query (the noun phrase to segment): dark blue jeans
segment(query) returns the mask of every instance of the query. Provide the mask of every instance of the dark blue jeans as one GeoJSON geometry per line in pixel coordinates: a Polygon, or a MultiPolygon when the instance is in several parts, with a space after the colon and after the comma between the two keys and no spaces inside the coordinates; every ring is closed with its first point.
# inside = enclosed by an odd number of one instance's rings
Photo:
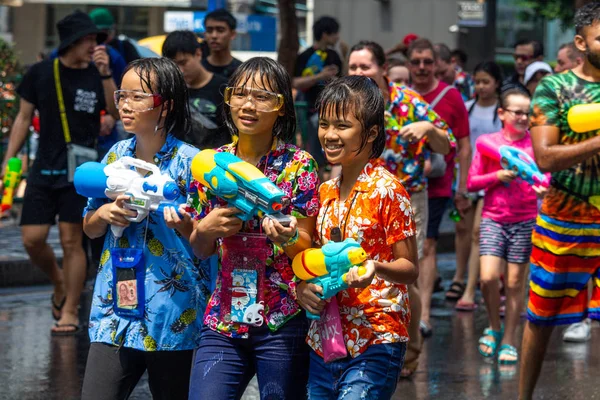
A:
{"type": "Polygon", "coordinates": [[[349,357],[326,364],[323,359],[312,350],[310,356],[310,371],[308,387],[308,397],[312,400],[383,400],[390,399],[395,391],[398,379],[404,360],[406,349],[406,343],[373,344],[363,353],[354,359],[349,357]]]}
{"type": "Polygon", "coordinates": [[[233,339],[215,332],[206,327],[203,328],[200,345],[195,354],[192,369],[190,384],[189,398],[201,400],[229,400],[240,399],[252,377],[256,374],[258,382],[261,400],[306,400],[306,385],[308,380],[309,358],[309,348],[305,342],[308,329],[308,323],[303,312],[272,333],[266,326],[258,328],[250,328],[249,339],[233,339]]]}

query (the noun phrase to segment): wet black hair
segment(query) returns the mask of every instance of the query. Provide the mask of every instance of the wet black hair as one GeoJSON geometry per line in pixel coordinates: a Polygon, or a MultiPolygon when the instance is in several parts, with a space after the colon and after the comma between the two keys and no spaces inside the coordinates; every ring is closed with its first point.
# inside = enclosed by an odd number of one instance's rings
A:
{"type": "Polygon", "coordinates": [[[178,139],[184,139],[190,128],[190,114],[188,100],[188,90],[182,74],[177,65],[172,60],[162,57],[160,58],[143,58],[133,61],[127,65],[123,75],[125,75],[128,71],[133,70],[139,75],[142,88],[150,93],[157,94],[161,96],[163,102],[161,106],[161,115],[156,125],[158,130],[164,129],[166,133],[170,133],[178,139]],[[162,112],[166,107],[167,112],[163,120],[162,112]]]}
{"type": "MultiPolygon", "coordinates": [[[[292,86],[290,76],[282,65],[272,59],[265,57],[254,57],[241,64],[235,71],[229,79],[228,86],[233,87],[244,86],[249,83],[257,88],[274,92],[283,95],[284,101],[283,107],[284,115],[277,118],[273,127],[273,136],[289,143],[295,137],[296,129],[296,117],[292,93],[292,86]]],[[[229,105],[224,108],[225,123],[232,135],[237,135],[238,129],[235,125],[231,116],[231,111],[229,105]]]]}
{"type": "Polygon", "coordinates": [[[206,15],[204,19],[204,24],[206,24],[208,20],[212,20],[220,22],[224,22],[228,25],[231,30],[236,30],[237,25],[237,21],[233,15],[225,9],[218,9],[211,12],[206,15]]]}
{"type": "Polygon", "coordinates": [[[174,31],[168,34],[162,46],[162,56],[173,59],[180,53],[195,55],[200,46],[197,35],[191,31],[183,30],[177,30],[179,31],[174,31]]]}
{"type": "Polygon", "coordinates": [[[593,25],[596,22],[600,21],[600,2],[595,1],[587,4],[577,10],[575,14],[574,19],[575,29],[577,34],[581,34],[583,28],[593,25]]]}
{"type": "Polygon", "coordinates": [[[515,43],[514,48],[516,49],[517,46],[527,45],[531,44],[533,48],[533,58],[537,58],[544,55],[544,48],[542,43],[536,40],[530,39],[520,39],[515,43]]]}
{"type": "Polygon", "coordinates": [[[466,65],[466,64],[468,60],[468,56],[466,52],[461,49],[454,49],[456,50],[452,50],[451,55],[452,57],[456,57],[460,61],[462,65],[466,65]]]}
{"type": "MultiPolygon", "coordinates": [[[[499,65],[492,61],[483,61],[476,66],[473,73],[473,78],[479,72],[484,72],[488,74],[496,81],[497,85],[496,91],[498,98],[500,97],[501,89],[503,78],[502,70],[499,65]]],[[[468,108],[468,114],[470,115],[474,108],[476,104],[478,99],[476,98],[472,105],[468,108]]],[[[498,102],[494,113],[494,117],[493,121],[495,122],[498,118],[497,111],[499,105],[498,102]]]]}
{"type": "Polygon", "coordinates": [[[318,41],[322,39],[323,34],[334,34],[339,32],[339,25],[338,21],[334,18],[329,16],[323,16],[316,21],[313,25],[312,30],[313,28],[313,34],[314,40],[318,41]]]}
{"type": "Polygon", "coordinates": [[[502,91],[500,95],[500,107],[505,110],[508,106],[508,98],[511,96],[517,95],[525,97],[529,99],[531,99],[531,97],[529,93],[520,88],[516,87],[512,87],[510,88],[502,91]]]}
{"type": "Polygon", "coordinates": [[[370,132],[373,127],[377,126],[377,135],[369,158],[376,158],[381,155],[385,147],[384,109],[385,103],[382,93],[375,81],[370,78],[362,76],[348,76],[334,80],[325,87],[317,98],[316,107],[320,118],[331,112],[338,119],[343,119],[345,115],[352,112],[357,120],[361,123],[362,130],[361,135],[361,145],[357,152],[362,151],[367,145],[370,132]]]}
{"type": "Polygon", "coordinates": [[[385,53],[382,47],[378,43],[371,41],[363,40],[352,46],[348,54],[358,51],[366,49],[372,53],[373,59],[380,67],[384,66],[386,62],[386,58],[385,53]]]}

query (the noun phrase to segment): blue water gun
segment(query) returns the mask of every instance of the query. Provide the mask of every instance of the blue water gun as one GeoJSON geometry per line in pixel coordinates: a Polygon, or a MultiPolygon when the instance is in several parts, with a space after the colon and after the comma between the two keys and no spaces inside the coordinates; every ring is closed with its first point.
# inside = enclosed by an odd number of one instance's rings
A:
{"type": "Polygon", "coordinates": [[[218,152],[210,149],[206,149],[197,154],[192,161],[191,170],[193,178],[207,188],[218,197],[226,201],[230,206],[238,208],[242,213],[237,216],[244,221],[249,220],[255,216],[262,218],[266,216],[275,220],[285,226],[290,226],[291,218],[280,211],[290,202],[284,192],[271,181],[257,168],[251,164],[228,152],[218,152]]]}
{"type": "MultiPolygon", "coordinates": [[[[292,268],[296,276],[300,279],[321,286],[323,289],[322,299],[328,299],[334,296],[339,292],[348,288],[346,281],[346,275],[352,267],[361,265],[369,258],[358,242],[350,237],[342,242],[329,242],[319,249],[308,249],[296,255],[292,263],[292,268]]],[[[307,317],[310,319],[320,319],[319,315],[313,314],[307,311],[307,317]]],[[[363,267],[359,267],[358,274],[363,276],[367,269],[363,267]]]]}
{"type": "Polygon", "coordinates": [[[548,177],[541,172],[534,161],[526,152],[511,146],[503,145],[496,150],[489,141],[482,140],[478,140],[476,144],[477,150],[483,155],[499,162],[503,169],[512,171],[521,179],[533,185],[540,185],[548,188],[550,183],[548,177]]]}

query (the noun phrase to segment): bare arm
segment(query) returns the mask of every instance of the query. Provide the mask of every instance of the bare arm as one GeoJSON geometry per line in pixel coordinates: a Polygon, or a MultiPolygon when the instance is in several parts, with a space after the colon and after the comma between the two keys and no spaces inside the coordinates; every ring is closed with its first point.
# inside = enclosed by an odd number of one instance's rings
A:
{"type": "Polygon", "coordinates": [[[124,204],[130,197],[126,195],[119,195],[115,201],[103,205],[96,210],[90,211],[85,215],[83,223],[83,229],[85,234],[92,239],[100,237],[105,234],[109,225],[113,225],[121,227],[127,227],[131,223],[125,217],[134,217],[138,214],[134,211],[130,210],[124,208],[124,204]]]}
{"type": "Polygon", "coordinates": [[[113,95],[117,88],[115,84],[114,79],[105,79],[102,81],[103,87],[105,100],[106,104],[106,108],[108,112],[115,120],[119,120],[120,118],[118,111],[115,106],[114,101],[113,95]]]}
{"type": "Polygon", "coordinates": [[[458,150],[457,156],[460,169],[459,183],[458,190],[460,192],[465,192],[466,190],[467,179],[471,161],[472,156],[472,152],[469,135],[465,137],[461,138],[457,140],[458,150]]]}
{"type": "Polygon", "coordinates": [[[600,136],[596,136],[578,143],[565,145],[559,144],[560,134],[559,128],[555,126],[536,126],[531,129],[532,142],[535,156],[538,166],[542,172],[555,172],[567,169],[588,159],[596,155],[600,152],[600,136]]]}
{"type": "Polygon", "coordinates": [[[448,132],[442,129],[438,128],[431,124],[431,128],[427,134],[428,139],[431,150],[437,153],[445,155],[450,152],[450,144],[448,136],[448,132]]]}
{"type": "Polygon", "coordinates": [[[417,250],[416,240],[416,236],[411,236],[394,244],[392,248],[395,260],[389,263],[375,262],[375,270],[377,275],[389,282],[401,284],[411,284],[417,280],[419,273],[417,250]]]}
{"type": "Polygon", "coordinates": [[[3,171],[9,159],[15,156],[22,147],[27,137],[32,118],[34,111],[34,105],[21,97],[20,102],[19,110],[12,127],[7,148],[2,166],[2,171],[3,171]]]}
{"type": "Polygon", "coordinates": [[[313,233],[315,229],[316,221],[316,217],[308,217],[308,218],[297,219],[297,227],[299,235],[299,239],[294,245],[285,247],[284,250],[286,254],[289,258],[293,260],[296,255],[301,252],[311,247],[312,247],[312,243],[313,233]]]}

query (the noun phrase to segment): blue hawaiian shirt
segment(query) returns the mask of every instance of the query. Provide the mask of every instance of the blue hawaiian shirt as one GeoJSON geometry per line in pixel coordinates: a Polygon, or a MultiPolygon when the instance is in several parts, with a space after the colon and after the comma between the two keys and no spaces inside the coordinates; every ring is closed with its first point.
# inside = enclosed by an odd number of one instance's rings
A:
{"type": "MultiPolygon", "coordinates": [[[[199,341],[203,313],[210,290],[208,262],[201,262],[194,256],[190,244],[175,231],[167,227],[161,214],[153,212],[143,222],[130,224],[116,243],[112,231],[108,229],[97,275],[90,315],[89,332],[91,342],[98,342],[147,351],[184,350],[197,348],[199,341]],[[130,248],[143,248],[145,268],[145,310],[143,319],[117,316],[114,312],[112,287],[113,273],[110,251],[111,247],[130,248]]],[[[185,202],[191,175],[190,169],[192,158],[198,153],[197,149],[169,135],[164,145],[153,159],[163,173],[168,173],[178,184],[181,193],[180,200],[185,202]]],[[[101,162],[109,164],[124,156],[135,156],[136,137],[115,144],[101,162]]],[[[84,214],[97,209],[110,200],[89,198],[84,214]]]]}

